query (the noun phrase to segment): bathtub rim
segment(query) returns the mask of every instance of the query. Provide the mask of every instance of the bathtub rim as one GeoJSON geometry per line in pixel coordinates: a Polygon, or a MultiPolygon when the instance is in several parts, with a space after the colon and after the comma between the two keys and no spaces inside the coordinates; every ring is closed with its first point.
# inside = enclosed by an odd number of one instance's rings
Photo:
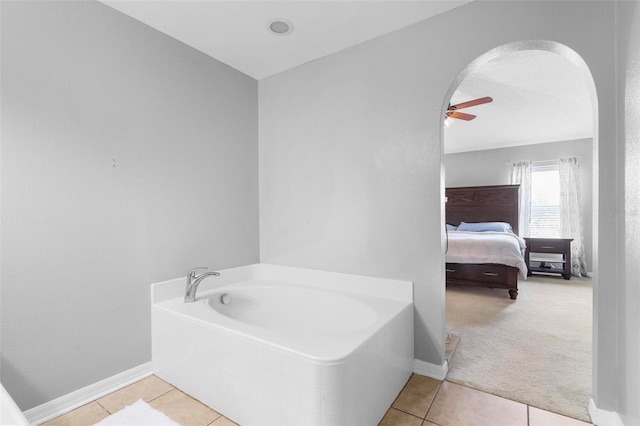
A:
{"type": "MultiPolygon", "coordinates": [[[[263,263],[256,263],[218,270],[221,275],[217,277],[206,278],[199,284],[198,295],[234,282],[256,279],[273,279],[328,289],[333,289],[350,293],[368,295],[413,303],[413,282],[406,280],[376,277],[352,274],[263,263]]],[[[157,282],[151,284],[151,303],[153,304],[178,297],[184,297],[186,282],[186,272],[183,277],[157,282]],[[181,286],[176,284],[181,282],[181,286]]]]}
{"type": "MultiPolygon", "coordinates": [[[[332,364],[342,362],[367,341],[372,335],[406,310],[413,312],[413,282],[313,270],[266,264],[253,264],[219,271],[222,276],[203,280],[194,303],[184,303],[185,279],[180,278],[152,284],[152,316],[155,309],[210,327],[229,333],[236,333],[259,344],[297,355],[306,357],[320,364],[332,364]],[[227,287],[237,283],[251,280],[284,281],[289,284],[311,287],[325,291],[340,293],[355,297],[360,296],[372,303],[388,304],[374,325],[346,336],[357,340],[355,344],[339,342],[343,345],[333,352],[327,348],[321,348],[321,342],[315,346],[307,341],[302,342],[295,340],[283,341],[287,334],[280,331],[265,330],[233,319],[215,311],[208,306],[208,298],[227,287]],[[210,321],[210,315],[215,315],[222,321],[210,321]]],[[[331,344],[327,339],[326,344],[331,344]]]]}

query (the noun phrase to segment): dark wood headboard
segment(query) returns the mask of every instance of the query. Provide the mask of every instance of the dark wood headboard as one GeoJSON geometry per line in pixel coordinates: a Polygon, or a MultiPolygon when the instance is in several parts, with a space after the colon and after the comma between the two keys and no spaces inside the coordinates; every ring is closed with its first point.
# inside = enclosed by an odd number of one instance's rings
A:
{"type": "Polygon", "coordinates": [[[518,220],[519,214],[519,185],[499,185],[495,186],[460,187],[446,188],[445,193],[447,198],[446,209],[446,223],[458,226],[461,221],[468,222],[507,222],[512,226],[514,233],[518,234],[519,226],[518,220]]]}

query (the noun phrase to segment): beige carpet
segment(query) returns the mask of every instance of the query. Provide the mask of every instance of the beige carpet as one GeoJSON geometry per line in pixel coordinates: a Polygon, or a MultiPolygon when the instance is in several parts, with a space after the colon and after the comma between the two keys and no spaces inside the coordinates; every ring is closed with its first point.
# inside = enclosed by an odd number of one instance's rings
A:
{"type": "Polygon", "coordinates": [[[592,286],[589,278],[567,280],[536,275],[520,282],[518,300],[510,300],[506,290],[465,287],[460,286],[448,287],[446,300],[447,320],[452,330],[459,333],[459,342],[450,362],[447,380],[581,420],[590,421],[587,408],[591,394],[592,331],[592,286]]]}

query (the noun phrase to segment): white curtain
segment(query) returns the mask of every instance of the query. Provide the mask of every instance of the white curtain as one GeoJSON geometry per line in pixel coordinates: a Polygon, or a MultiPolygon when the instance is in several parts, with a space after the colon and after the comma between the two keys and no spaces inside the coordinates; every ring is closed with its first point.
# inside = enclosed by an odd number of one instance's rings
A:
{"type": "Polygon", "coordinates": [[[510,176],[510,184],[520,184],[519,217],[519,235],[522,237],[529,237],[529,230],[531,206],[531,162],[518,162],[512,164],[510,176]]]}
{"type": "Polygon", "coordinates": [[[572,267],[572,273],[574,276],[581,277],[587,273],[586,268],[585,253],[583,241],[584,240],[582,227],[581,208],[580,173],[580,164],[578,158],[561,158],[559,165],[560,191],[560,219],[562,238],[572,238],[571,247],[572,267]]]}

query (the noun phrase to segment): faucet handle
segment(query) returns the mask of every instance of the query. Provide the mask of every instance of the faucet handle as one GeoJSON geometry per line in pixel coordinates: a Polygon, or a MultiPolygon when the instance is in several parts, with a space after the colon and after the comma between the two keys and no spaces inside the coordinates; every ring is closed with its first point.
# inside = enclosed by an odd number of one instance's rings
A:
{"type": "Polygon", "coordinates": [[[207,267],[197,267],[192,269],[188,272],[188,276],[191,277],[195,277],[196,271],[201,270],[205,270],[209,268],[207,267]]]}

